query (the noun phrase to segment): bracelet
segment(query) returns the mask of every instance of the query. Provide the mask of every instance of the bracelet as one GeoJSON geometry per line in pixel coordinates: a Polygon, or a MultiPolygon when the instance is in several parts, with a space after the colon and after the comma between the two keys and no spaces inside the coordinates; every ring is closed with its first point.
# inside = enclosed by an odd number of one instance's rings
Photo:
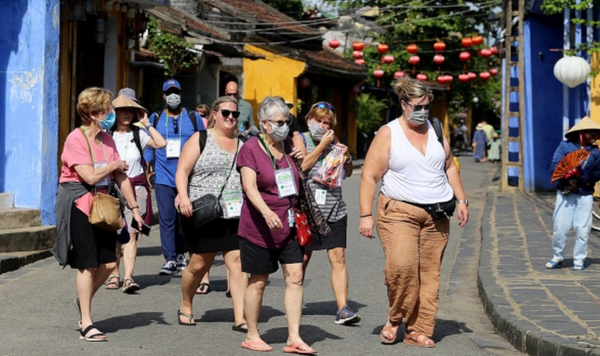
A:
{"type": "Polygon", "coordinates": [[[129,207],[130,210],[138,209],[139,211],[139,206],[135,205],[137,206],[129,207]]]}
{"type": "Polygon", "coordinates": [[[361,214],[360,217],[361,218],[370,217],[373,215],[371,214],[363,214],[365,215],[361,214]]]}

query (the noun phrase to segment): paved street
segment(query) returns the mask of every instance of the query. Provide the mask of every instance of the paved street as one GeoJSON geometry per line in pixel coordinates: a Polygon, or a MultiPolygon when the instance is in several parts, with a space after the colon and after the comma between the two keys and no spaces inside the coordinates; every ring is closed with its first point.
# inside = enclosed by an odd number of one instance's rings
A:
{"type": "MultiPolygon", "coordinates": [[[[176,315],[180,300],[180,276],[166,277],[156,275],[163,262],[156,226],[149,238],[141,238],[135,278],[142,288],[137,295],[126,295],[120,292],[101,289],[94,300],[93,316],[99,329],[107,333],[109,342],[94,344],[79,340],[75,304],[75,273],[68,269],[62,270],[52,257],[0,276],[0,355],[107,355],[181,355],[186,354],[209,355],[252,355],[251,351],[242,350],[240,344],[245,336],[231,330],[233,319],[230,299],[225,298],[225,270],[221,257],[217,259],[211,273],[212,293],[194,298],[194,311],[197,327],[178,326],[176,315]]],[[[345,183],[344,191],[350,214],[347,257],[349,270],[351,307],[359,312],[363,320],[358,326],[348,327],[333,324],[336,309],[329,281],[329,266],[324,253],[315,253],[306,278],[304,315],[301,330],[302,337],[322,355],[426,355],[520,355],[504,339],[493,331],[477,293],[477,274],[480,246],[480,222],[483,215],[487,190],[498,167],[491,164],[474,164],[469,157],[461,157],[462,174],[471,204],[471,219],[466,228],[460,230],[453,219],[451,238],[444,259],[440,292],[441,302],[434,339],[437,343],[437,348],[427,350],[402,344],[381,345],[378,335],[386,319],[387,301],[382,271],[384,263],[381,245],[377,239],[369,240],[358,234],[358,201],[359,171],[345,183]]],[[[281,354],[286,338],[286,321],[283,310],[283,279],[279,271],[271,277],[265,296],[260,326],[264,339],[274,347],[273,353],[281,354]]]]}

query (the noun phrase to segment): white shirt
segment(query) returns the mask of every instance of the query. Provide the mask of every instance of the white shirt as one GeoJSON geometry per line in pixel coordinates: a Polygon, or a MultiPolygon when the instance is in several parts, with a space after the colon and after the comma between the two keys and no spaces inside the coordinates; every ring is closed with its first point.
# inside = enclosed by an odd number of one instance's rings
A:
{"type": "MultiPolygon", "coordinates": [[[[132,178],[144,173],[145,169],[141,164],[141,155],[134,141],[133,132],[125,133],[113,132],[113,137],[120,157],[130,166],[126,172],[128,177],[132,178]]],[[[142,149],[146,148],[147,144],[151,137],[146,129],[139,129],[140,137],[140,141],[142,149]]]]}

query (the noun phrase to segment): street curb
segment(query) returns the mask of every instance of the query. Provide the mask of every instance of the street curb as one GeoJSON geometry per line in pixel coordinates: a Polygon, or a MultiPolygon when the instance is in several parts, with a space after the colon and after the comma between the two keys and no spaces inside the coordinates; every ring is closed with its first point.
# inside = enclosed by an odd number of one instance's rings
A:
{"type": "Polygon", "coordinates": [[[502,287],[498,286],[490,267],[491,257],[489,238],[484,240],[483,227],[489,214],[489,203],[488,196],[492,194],[489,188],[486,197],[486,204],[479,231],[481,242],[481,247],[477,281],[477,287],[484,309],[496,332],[501,335],[519,351],[532,356],[546,356],[550,355],[563,356],[583,356],[600,355],[600,349],[583,347],[571,340],[541,331],[537,326],[525,320],[515,317],[513,308],[503,296],[505,292],[502,287]]]}
{"type": "Polygon", "coordinates": [[[47,258],[51,256],[50,250],[43,250],[39,251],[33,251],[19,255],[0,254],[0,275],[9,272],[16,270],[22,267],[35,262],[39,260],[47,258]]]}

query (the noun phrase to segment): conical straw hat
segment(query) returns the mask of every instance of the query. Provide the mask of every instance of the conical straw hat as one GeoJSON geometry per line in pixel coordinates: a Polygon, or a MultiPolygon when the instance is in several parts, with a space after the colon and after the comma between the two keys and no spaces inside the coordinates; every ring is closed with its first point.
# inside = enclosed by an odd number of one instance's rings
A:
{"type": "Polygon", "coordinates": [[[596,130],[600,131],[600,125],[594,121],[590,118],[586,116],[586,117],[583,118],[568,131],[565,135],[566,136],[572,133],[580,131],[591,130],[596,130]]]}
{"type": "Polygon", "coordinates": [[[148,110],[126,96],[124,95],[119,95],[118,97],[114,99],[112,103],[115,109],[124,108],[132,108],[141,109],[148,113],[148,110]]]}

